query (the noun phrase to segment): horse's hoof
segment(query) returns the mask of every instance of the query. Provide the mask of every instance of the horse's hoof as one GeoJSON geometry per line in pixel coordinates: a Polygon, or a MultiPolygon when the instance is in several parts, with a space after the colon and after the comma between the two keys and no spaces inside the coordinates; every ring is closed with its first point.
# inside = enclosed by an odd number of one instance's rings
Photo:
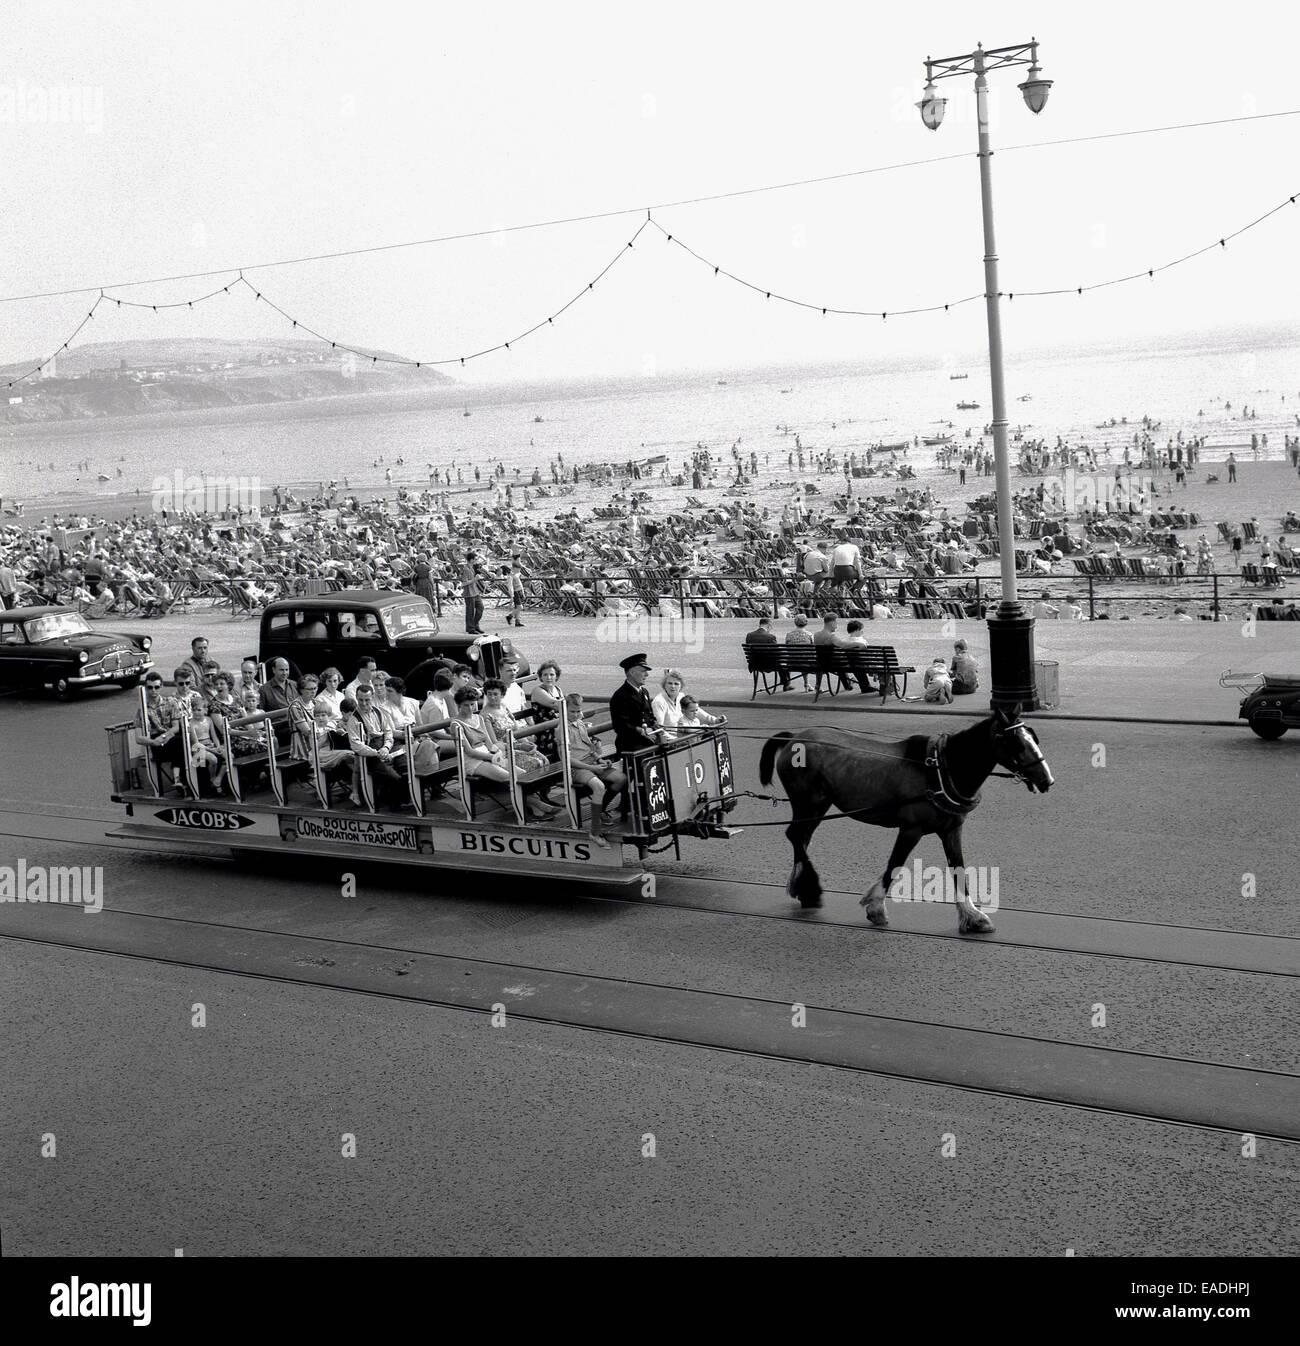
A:
{"type": "Polygon", "coordinates": [[[964,913],[959,917],[959,933],[963,934],[982,933],[993,933],[995,928],[991,920],[984,914],[977,912],[969,916],[964,913]]]}
{"type": "Polygon", "coordinates": [[[817,908],[823,905],[821,894],[815,894],[810,896],[802,896],[798,898],[800,903],[803,908],[817,908]]]}
{"type": "Polygon", "coordinates": [[[872,908],[868,907],[866,911],[867,918],[872,925],[878,928],[886,928],[889,924],[889,919],[882,905],[880,908],[872,908]]]}

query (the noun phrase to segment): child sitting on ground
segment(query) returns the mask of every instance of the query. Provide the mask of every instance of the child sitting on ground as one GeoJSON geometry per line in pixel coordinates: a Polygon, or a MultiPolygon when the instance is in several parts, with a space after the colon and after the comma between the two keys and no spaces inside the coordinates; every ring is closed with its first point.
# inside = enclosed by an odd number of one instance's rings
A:
{"type": "Polygon", "coordinates": [[[924,677],[924,702],[948,704],[953,700],[952,680],[943,657],[936,657],[926,671],[924,677]]]}

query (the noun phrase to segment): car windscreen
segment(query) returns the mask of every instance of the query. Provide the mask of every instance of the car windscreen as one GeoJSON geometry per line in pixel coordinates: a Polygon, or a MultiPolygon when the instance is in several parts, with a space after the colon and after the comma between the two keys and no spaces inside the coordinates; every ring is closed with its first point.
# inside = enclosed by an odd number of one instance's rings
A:
{"type": "Polygon", "coordinates": [[[84,618],[78,613],[69,612],[50,614],[29,620],[26,624],[27,637],[31,642],[36,643],[63,637],[92,633],[92,629],[84,618]]]}
{"type": "Polygon", "coordinates": [[[394,640],[415,635],[432,635],[438,632],[437,624],[427,603],[418,600],[382,609],[383,621],[390,638],[394,640]]]}

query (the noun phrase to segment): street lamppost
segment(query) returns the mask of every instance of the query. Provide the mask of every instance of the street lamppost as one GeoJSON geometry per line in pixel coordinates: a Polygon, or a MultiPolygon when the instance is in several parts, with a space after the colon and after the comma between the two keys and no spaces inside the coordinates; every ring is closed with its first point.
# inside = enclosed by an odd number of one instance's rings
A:
{"type": "Polygon", "coordinates": [[[974,73],[977,104],[978,144],[983,219],[985,287],[990,363],[999,545],[1003,594],[995,614],[989,617],[991,701],[995,707],[1019,704],[1031,709],[1037,705],[1034,671],[1034,620],[1018,601],[1008,445],[998,279],[991,187],[987,71],[1007,66],[1030,65],[1028,79],[1018,86],[1030,111],[1036,115],[1045,106],[1052,81],[1041,79],[1035,41],[986,51],[979,45],[973,53],[926,60],[927,80],[922,101],[917,104],[926,128],[938,130],[947,100],[936,95],[935,80],[974,73]]]}

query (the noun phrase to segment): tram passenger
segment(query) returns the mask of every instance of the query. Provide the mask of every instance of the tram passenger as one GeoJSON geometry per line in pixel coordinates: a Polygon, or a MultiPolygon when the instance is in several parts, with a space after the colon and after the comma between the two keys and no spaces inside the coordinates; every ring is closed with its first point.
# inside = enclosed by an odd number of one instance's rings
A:
{"type": "Polygon", "coordinates": [[[298,680],[297,695],[288,708],[292,727],[291,756],[293,760],[307,760],[310,756],[309,735],[315,738],[320,768],[330,785],[344,784],[350,776],[354,759],[351,750],[332,748],[329,731],[317,708],[319,681],[315,674],[305,674],[298,680]]]}
{"type": "MultiPolygon", "coordinates": [[[[393,736],[391,730],[374,704],[374,688],[366,682],[358,686],[353,710],[345,721],[348,733],[349,748],[356,758],[357,770],[369,771],[377,802],[393,806],[398,803],[403,789],[401,777],[392,765],[393,736]]],[[[352,801],[361,804],[359,793],[353,792],[352,801]]]]}
{"type": "MultiPolygon", "coordinates": [[[[501,679],[488,679],[484,685],[483,692],[485,704],[481,713],[483,720],[489,731],[494,746],[504,747],[506,737],[519,727],[514,717],[504,704],[505,684],[501,679]]],[[[549,765],[547,757],[536,749],[535,744],[528,739],[515,742],[515,760],[518,771],[522,774],[543,769],[549,765]]]]}
{"type": "Polygon", "coordinates": [[[371,686],[374,673],[378,666],[376,660],[369,656],[365,656],[358,660],[358,669],[356,678],[344,688],[346,696],[355,699],[357,691],[361,686],[371,686]]]}
{"type": "Polygon", "coordinates": [[[528,701],[522,687],[517,683],[518,659],[508,655],[500,665],[500,678],[504,685],[503,705],[514,716],[527,709],[528,701]]]}
{"type": "Polygon", "coordinates": [[[652,699],[651,708],[657,725],[671,737],[680,719],[680,705],[684,680],[680,671],[670,668],[665,671],[661,679],[661,692],[652,699]]]}
{"type": "Polygon", "coordinates": [[[317,723],[332,729],[337,728],[342,719],[341,704],[345,694],[342,689],[342,673],[334,666],[325,669],[319,676],[318,690],[314,699],[317,723]]]}
{"type": "MultiPolygon", "coordinates": [[[[479,692],[473,688],[462,688],[455,694],[456,714],[454,729],[463,738],[467,775],[496,783],[506,783],[511,779],[502,747],[493,747],[493,740],[479,713],[482,702],[479,692]]],[[[542,803],[530,795],[525,798],[525,811],[530,818],[540,821],[550,820],[555,814],[555,809],[542,803]]]]}
{"type": "Polygon", "coordinates": [[[220,670],[211,678],[212,694],[209,700],[210,712],[214,706],[220,708],[227,714],[235,713],[240,709],[234,693],[235,680],[232,674],[224,670],[220,670]]]}
{"type": "Polygon", "coordinates": [[[417,717],[420,724],[428,724],[455,718],[454,692],[452,675],[447,671],[441,670],[434,675],[433,685],[420,709],[417,717]]]}
{"type": "Polygon", "coordinates": [[[251,689],[256,693],[260,686],[258,679],[259,669],[259,662],[256,656],[248,655],[243,658],[240,665],[239,686],[238,693],[242,703],[244,690],[251,689]]]}
{"type": "Polygon", "coordinates": [[[162,675],[152,670],[145,678],[146,701],[135,719],[137,737],[157,766],[163,787],[180,788],[181,746],[179,736],[184,720],[175,698],[162,695],[162,675]]]}
{"type": "Polygon", "coordinates": [[[678,727],[678,738],[689,732],[710,727],[727,725],[727,716],[715,716],[703,710],[696,699],[688,693],[681,696],[681,717],[678,727]]]}
{"type": "Polygon", "coordinates": [[[628,779],[623,771],[602,756],[600,740],[592,734],[582,718],[583,696],[579,693],[570,693],[565,696],[565,723],[574,783],[589,794],[590,804],[589,832],[594,842],[603,849],[609,844],[604,835],[604,825],[615,820],[606,816],[610,804],[627,790],[628,779]]]}
{"type": "Polygon", "coordinates": [[[259,708],[266,711],[287,710],[294,697],[294,689],[289,680],[290,666],[286,659],[280,657],[273,660],[271,664],[271,679],[259,689],[259,708]]]}
{"type": "Polygon", "coordinates": [[[213,789],[219,792],[224,784],[226,764],[224,749],[219,745],[207,704],[200,701],[193,709],[186,726],[190,739],[192,756],[196,769],[207,769],[213,789]]]}
{"type": "Polygon", "coordinates": [[[541,718],[558,718],[562,715],[565,695],[559,683],[562,671],[559,665],[553,660],[548,660],[539,665],[537,685],[532,689],[530,701],[541,713],[541,718]]]}

